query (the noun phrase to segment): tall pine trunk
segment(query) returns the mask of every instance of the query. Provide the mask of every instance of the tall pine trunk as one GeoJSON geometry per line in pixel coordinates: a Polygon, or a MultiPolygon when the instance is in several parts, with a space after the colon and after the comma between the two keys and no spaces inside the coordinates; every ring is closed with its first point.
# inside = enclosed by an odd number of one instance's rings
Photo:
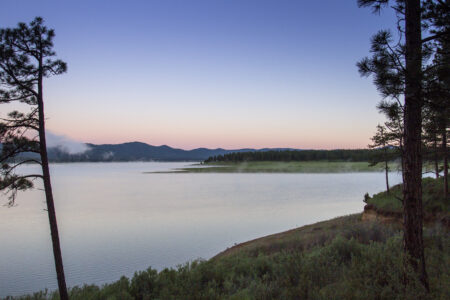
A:
{"type": "Polygon", "coordinates": [[[385,173],[386,185],[387,193],[390,193],[389,183],[388,176],[389,169],[388,165],[388,161],[385,161],[385,173]]]}
{"type": "Polygon", "coordinates": [[[434,159],[435,175],[436,179],[439,178],[439,163],[438,146],[437,135],[438,134],[434,133],[433,147],[434,159]]]}
{"type": "Polygon", "coordinates": [[[388,176],[389,168],[388,162],[388,158],[386,146],[384,147],[384,151],[385,159],[384,157],[385,163],[385,176],[386,184],[386,188],[388,195],[390,192],[388,176]]]}
{"type": "Polygon", "coordinates": [[[446,200],[448,197],[448,162],[447,143],[447,137],[446,126],[444,126],[442,133],[442,146],[443,156],[444,170],[443,174],[444,178],[444,196],[446,200]]]}
{"type": "MultiPolygon", "coordinates": [[[[448,139],[447,135],[448,117],[449,112],[449,108],[444,105],[444,114],[441,120],[442,149],[442,153],[444,166],[443,174],[444,178],[444,194],[446,201],[448,198],[448,158],[447,139],[448,139]]],[[[450,48],[449,50],[450,44],[450,37],[443,38],[443,64],[444,74],[443,80],[444,86],[448,89],[450,86],[450,48]]],[[[449,5],[449,0],[445,2],[449,5]]],[[[446,95],[448,96],[448,92],[446,95]]]]}
{"type": "Polygon", "coordinates": [[[42,57],[39,62],[38,92],[38,96],[39,126],[39,132],[40,152],[42,167],[44,186],[47,207],[50,227],[53,250],[56,271],[60,297],[61,300],[69,300],[66,284],[63,265],[59,236],[56,215],[51,185],[49,167],[46,143],[45,128],[45,123],[42,82],[43,78],[42,71],[42,57]]]}
{"type": "Polygon", "coordinates": [[[422,164],[421,141],[422,118],[421,71],[422,64],[421,43],[421,13],[420,0],[406,0],[405,29],[405,35],[406,47],[405,51],[406,65],[405,88],[404,136],[404,153],[403,170],[404,174],[403,195],[403,217],[404,239],[404,250],[409,262],[417,273],[421,282],[426,289],[429,290],[428,280],[425,265],[423,238],[423,227],[422,188],[421,184],[422,180],[422,164]]]}

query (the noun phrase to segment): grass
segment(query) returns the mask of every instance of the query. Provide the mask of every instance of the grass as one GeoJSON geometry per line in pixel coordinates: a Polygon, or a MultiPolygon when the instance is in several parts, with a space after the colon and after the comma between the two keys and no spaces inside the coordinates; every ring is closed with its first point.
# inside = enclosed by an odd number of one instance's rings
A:
{"type": "Polygon", "coordinates": [[[251,256],[262,254],[269,255],[283,251],[305,251],[328,244],[339,235],[348,239],[353,238],[358,240],[359,242],[367,244],[371,241],[386,241],[387,238],[399,232],[400,228],[394,224],[389,226],[385,226],[378,223],[364,222],[361,221],[361,213],[340,217],[306,226],[252,240],[235,246],[228,249],[217,255],[212,259],[217,259],[234,255],[243,252],[251,256]]]}
{"type": "MultiPolygon", "coordinates": [[[[449,213],[449,199],[445,199],[443,194],[444,186],[444,178],[440,177],[439,179],[427,178],[423,178],[422,183],[423,196],[422,197],[424,212],[430,214],[434,214],[449,213]]],[[[402,184],[391,187],[389,194],[385,191],[374,195],[367,199],[367,203],[373,205],[378,209],[385,211],[402,212],[402,204],[400,199],[402,199],[402,184]]]]}
{"type": "MultiPolygon", "coordinates": [[[[231,162],[227,162],[205,163],[197,167],[193,167],[178,169],[172,172],[191,173],[331,173],[354,172],[379,172],[383,171],[382,165],[378,166],[370,167],[367,162],[321,161],[292,161],[288,162],[272,161],[253,161],[251,162],[243,162],[239,163],[231,162]]],[[[391,163],[391,170],[397,170],[397,163],[391,163]]]]}

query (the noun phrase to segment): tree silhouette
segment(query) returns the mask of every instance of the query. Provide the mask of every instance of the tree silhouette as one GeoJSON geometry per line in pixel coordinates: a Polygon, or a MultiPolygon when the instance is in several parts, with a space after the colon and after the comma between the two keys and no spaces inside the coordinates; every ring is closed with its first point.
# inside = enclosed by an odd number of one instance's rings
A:
{"type": "Polygon", "coordinates": [[[436,178],[439,178],[441,170],[439,164],[441,159],[440,150],[441,150],[439,146],[440,142],[439,131],[439,125],[437,116],[434,110],[426,109],[423,115],[423,132],[422,139],[424,146],[424,154],[423,159],[427,161],[432,162],[434,167],[434,173],[436,178]]]}
{"type": "Polygon", "coordinates": [[[364,59],[357,64],[362,75],[374,75],[374,82],[383,97],[395,98],[400,96],[404,97],[402,170],[403,176],[403,205],[404,249],[412,266],[417,273],[425,288],[429,289],[425,265],[422,229],[423,223],[422,192],[422,114],[425,102],[423,85],[428,73],[432,72],[433,66],[425,65],[426,61],[436,53],[435,41],[449,35],[448,22],[449,0],[358,0],[358,5],[362,7],[372,7],[373,11],[377,13],[384,7],[391,4],[397,15],[397,28],[400,39],[394,44],[390,31],[380,31],[372,39],[372,57],[364,59]],[[422,38],[422,31],[427,33],[427,37],[422,38]]]}
{"type": "Polygon", "coordinates": [[[49,170],[45,131],[44,101],[43,92],[43,80],[47,77],[64,73],[67,67],[63,61],[54,59],[55,53],[52,49],[53,45],[54,31],[45,27],[43,19],[38,17],[28,24],[21,23],[15,28],[0,29],[0,103],[4,104],[13,103],[27,104],[30,110],[25,113],[14,110],[0,122],[0,141],[2,145],[2,152],[0,158],[2,166],[0,176],[0,189],[5,190],[8,195],[9,205],[14,205],[17,192],[21,190],[25,190],[33,187],[33,180],[39,178],[43,180],[50,226],[54,257],[60,296],[63,300],[68,299],[61,252],[49,170]],[[25,163],[36,163],[41,166],[42,174],[34,174],[20,175],[16,174],[17,167],[25,163]]]}
{"type": "Polygon", "coordinates": [[[404,107],[399,99],[395,99],[395,101],[389,101],[383,100],[376,106],[380,113],[384,114],[387,120],[384,124],[384,126],[389,133],[389,145],[393,147],[391,147],[391,155],[395,153],[392,157],[392,159],[396,158],[400,158],[401,162],[400,166],[400,170],[402,170],[403,162],[403,134],[404,132],[403,127],[404,123],[403,121],[404,107]]]}
{"type": "MultiPolygon", "coordinates": [[[[443,161],[444,193],[446,199],[448,196],[448,152],[447,147],[448,135],[447,131],[450,124],[450,35],[441,35],[435,40],[436,52],[429,72],[425,74],[426,78],[424,81],[424,93],[425,103],[424,116],[425,122],[424,131],[425,141],[432,150],[430,157],[434,160],[436,177],[438,177],[441,170],[438,166],[438,161],[443,161]]],[[[450,32],[450,5],[446,11],[436,11],[432,10],[427,16],[433,13],[438,21],[433,19],[435,23],[443,23],[442,27],[446,28],[447,32],[450,32]],[[439,21],[441,18],[447,21],[439,21]]],[[[440,30],[437,32],[444,32],[440,30]]]]}
{"type": "Polygon", "coordinates": [[[395,133],[391,132],[386,126],[377,125],[377,130],[374,136],[371,138],[372,142],[369,146],[369,148],[380,149],[381,151],[372,156],[370,164],[372,166],[376,165],[379,163],[384,163],[385,177],[387,193],[391,192],[390,191],[388,175],[389,171],[389,161],[393,160],[398,155],[390,149],[395,145],[396,138],[395,133]]]}
{"type": "MultiPolygon", "coordinates": [[[[258,151],[232,152],[227,154],[212,156],[205,160],[204,163],[217,162],[237,162],[260,161],[283,161],[287,162],[292,161],[341,161],[364,162],[372,161],[374,156],[378,155],[379,150],[359,149],[345,150],[341,150],[278,150],[258,151]]],[[[396,152],[390,151],[391,155],[398,155],[396,152]]]]}

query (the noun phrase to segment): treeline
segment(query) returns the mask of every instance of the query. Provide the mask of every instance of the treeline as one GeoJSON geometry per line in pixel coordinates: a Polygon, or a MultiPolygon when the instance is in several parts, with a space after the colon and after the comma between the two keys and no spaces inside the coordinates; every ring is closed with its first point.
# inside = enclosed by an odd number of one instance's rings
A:
{"type": "MultiPolygon", "coordinates": [[[[356,149],[354,150],[291,150],[269,151],[237,152],[222,155],[212,156],[205,160],[206,163],[213,162],[235,162],[258,161],[320,161],[318,160],[327,161],[341,161],[364,162],[371,162],[377,157],[382,149],[356,149]]],[[[395,148],[390,148],[386,150],[392,153],[392,160],[399,157],[395,148]]]]}

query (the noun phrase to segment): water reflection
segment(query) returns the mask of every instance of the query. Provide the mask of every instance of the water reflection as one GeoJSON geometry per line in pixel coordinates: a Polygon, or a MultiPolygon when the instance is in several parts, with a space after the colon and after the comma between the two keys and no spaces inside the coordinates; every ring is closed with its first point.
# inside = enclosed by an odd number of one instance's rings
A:
{"type": "MultiPolygon", "coordinates": [[[[116,280],[122,275],[131,276],[133,272],[151,266],[158,269],[169,267],[200,257],[207,259],[235,243],[337,216],[361,211],[363,207],[362,199],[365,192],[374,193],[384,189],[384,173],[304,174],[148,174],[143,173],[184,167],[189,163],[78,163],[74,164],[52,164],[51,169],[64,262],[69,286],[90,283],[99,284],[116,280]]],[[[47,288],[56,289],[56,277],[53,264],[50,237],[43,193],[39,189],[19,194],[17,207],[12,208],[0,207],[0,244],[2,248],[0,259],[0,296],[22,294],[47,288]]],[[[390,180],[393,185],[401,180],[400,174],[392,174],[390,180]]]]}

